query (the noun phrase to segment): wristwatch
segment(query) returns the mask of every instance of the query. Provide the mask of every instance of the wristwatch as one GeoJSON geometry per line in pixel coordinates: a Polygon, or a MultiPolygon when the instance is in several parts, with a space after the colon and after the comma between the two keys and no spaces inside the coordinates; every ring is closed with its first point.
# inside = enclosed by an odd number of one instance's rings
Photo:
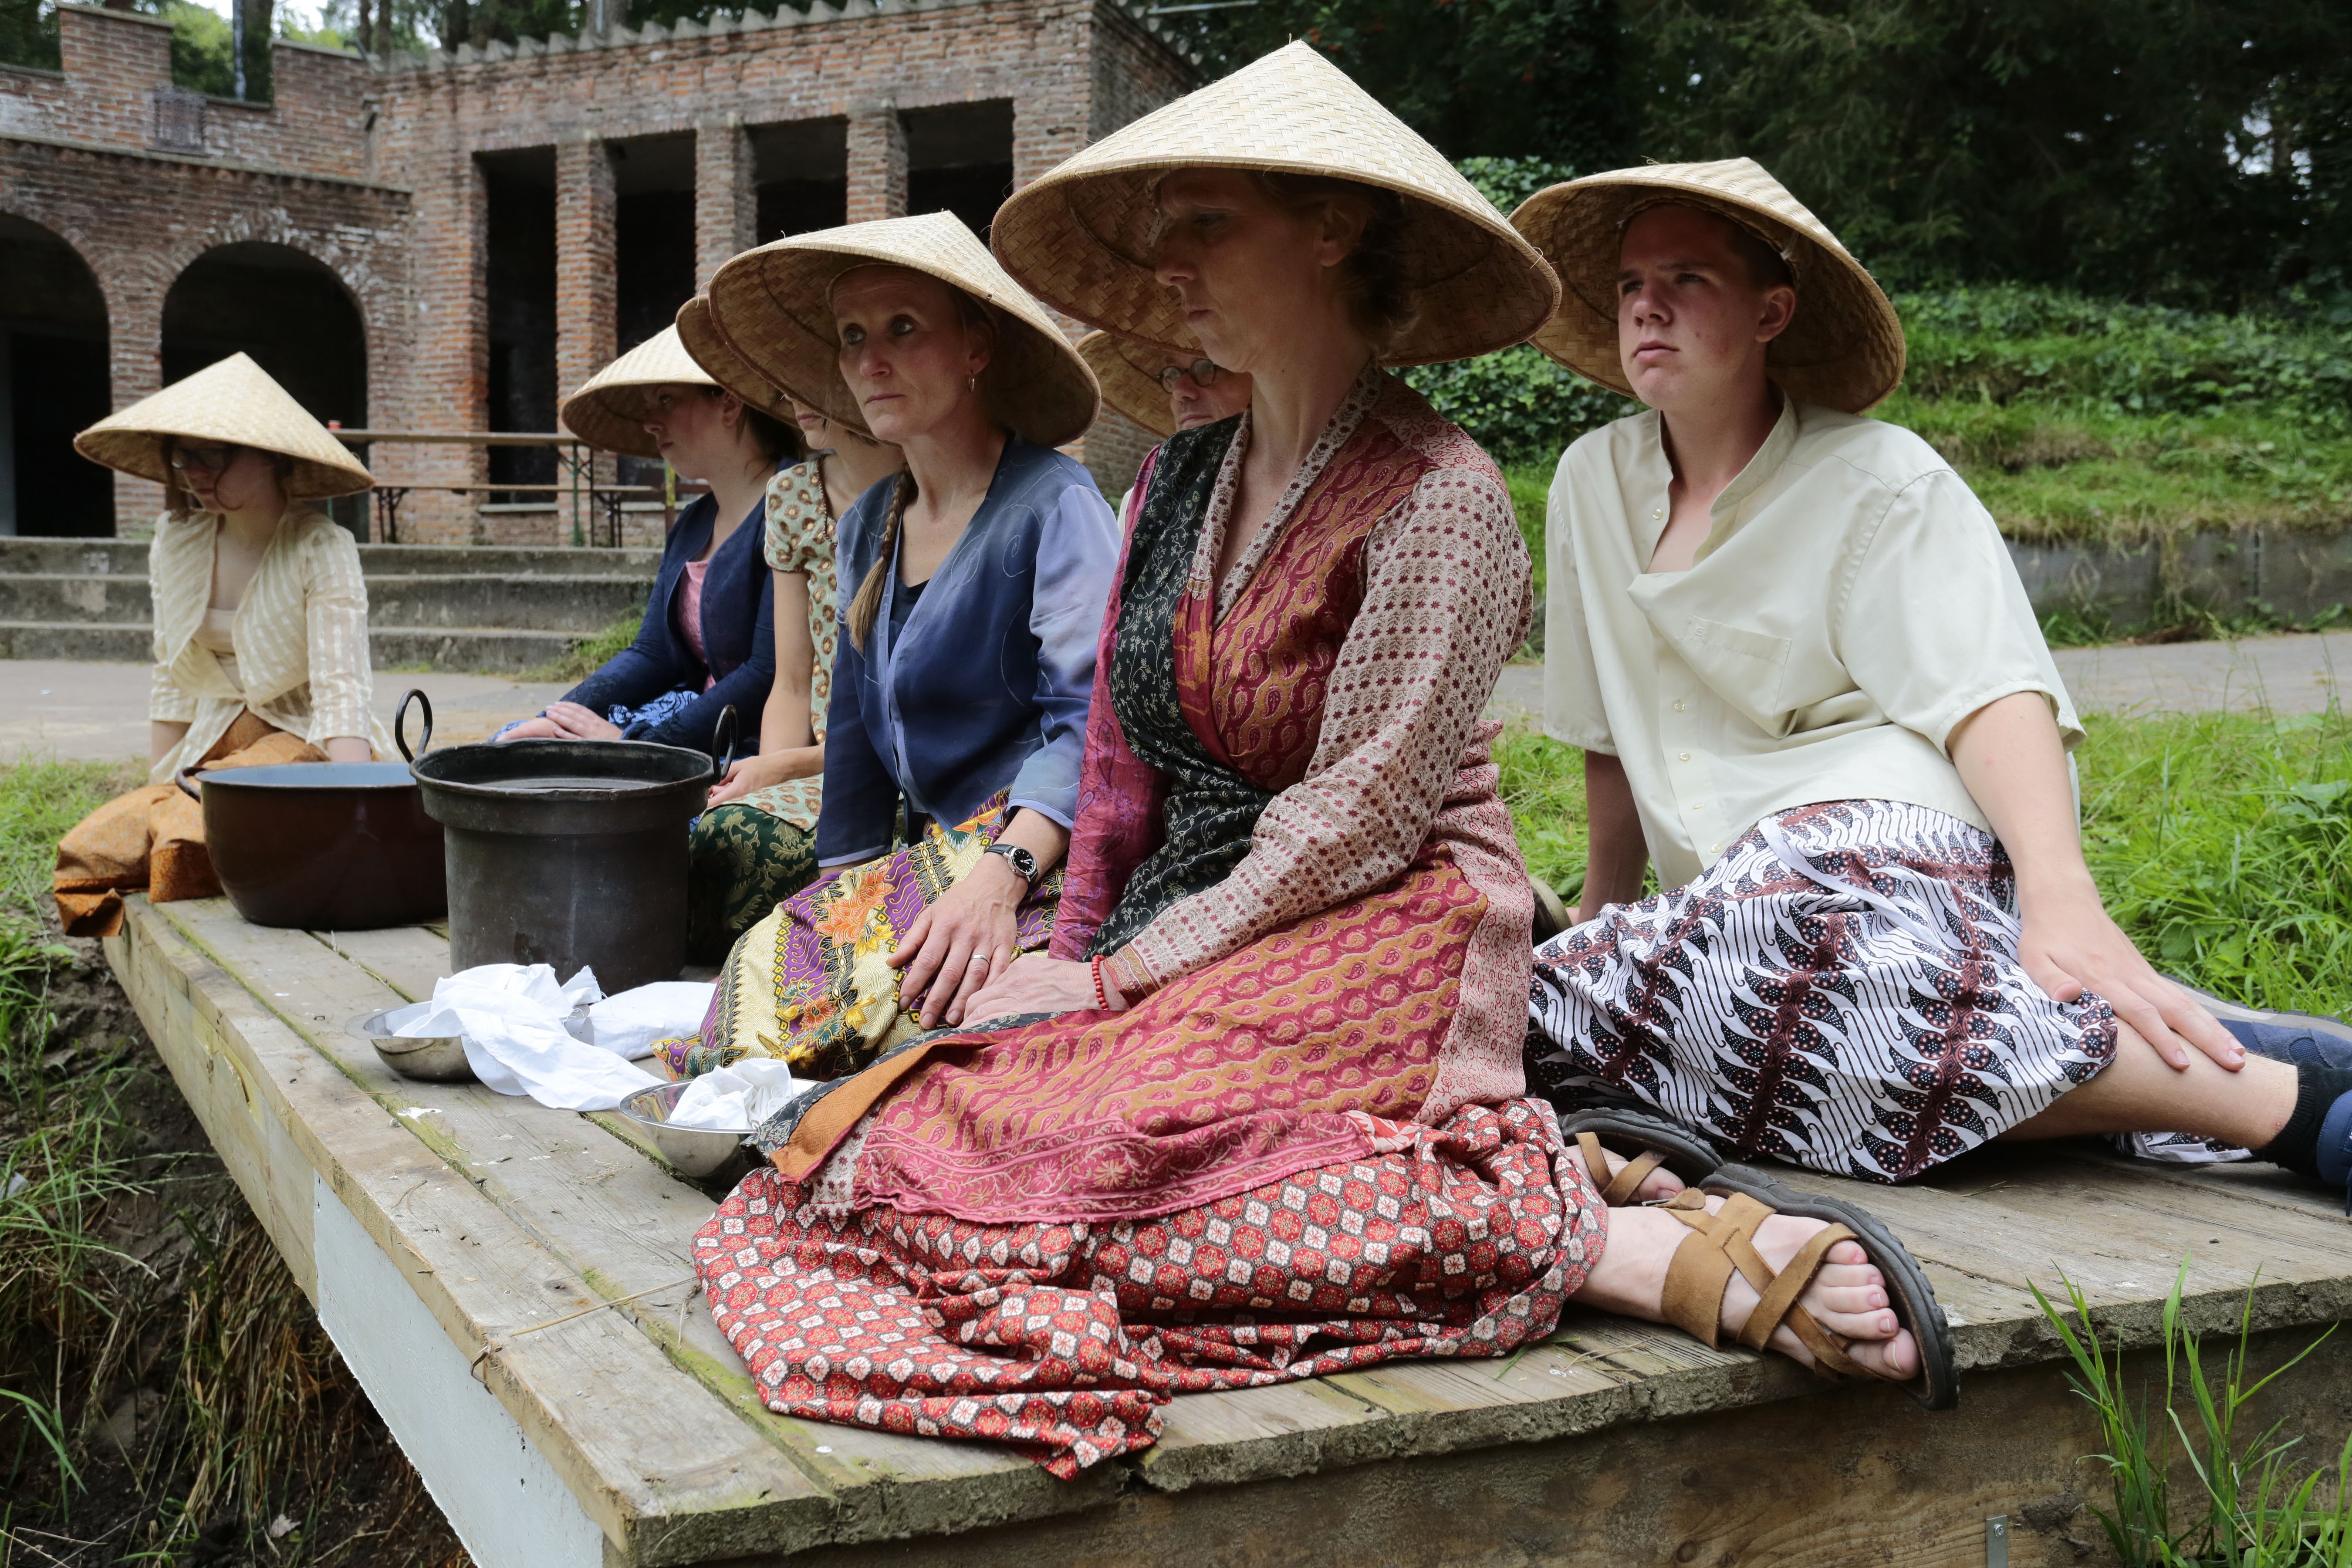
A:
{"type": "Polygon", "coordinates": [[[997,842],[988,846],[983,853],[1003,858],[1032,889],[1035,887],[1044,871],[1033,851],[1018,846],[997,842]]]}

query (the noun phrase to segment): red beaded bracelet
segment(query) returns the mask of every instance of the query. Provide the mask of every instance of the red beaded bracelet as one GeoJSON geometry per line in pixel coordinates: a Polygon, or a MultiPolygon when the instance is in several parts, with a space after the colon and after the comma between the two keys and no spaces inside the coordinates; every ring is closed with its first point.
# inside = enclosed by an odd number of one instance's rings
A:
{"type": "Polygon", "coordinates": [[[1090,959],[1090,971],[1097,1010],[1112,1010],[1103,972],[1107,959],[1098,955],[1090,959]]]}

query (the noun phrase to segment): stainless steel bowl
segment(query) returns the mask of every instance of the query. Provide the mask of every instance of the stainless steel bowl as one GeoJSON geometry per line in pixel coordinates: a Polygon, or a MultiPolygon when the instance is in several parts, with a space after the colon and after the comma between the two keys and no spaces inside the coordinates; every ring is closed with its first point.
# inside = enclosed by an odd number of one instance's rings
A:
{"type": "Polygon", "coordinates": [[[723,1131],[670,1126],[666,1118],[689,1084],[683,1081],[655,1086],[628,1097],[620,1107],[621,1113],[642,1128],[661,1155],[683,1175],[698,1179],[716,1174],[741,1154],[751,1130],[723,1131]]]}
{"type": "Polygon", "coordinates": [[[390,1014],[404,1010],[394,1007],[362,1015],[349,1021],[348,1029],[367,1038],[383,1062],[395,1072],[413,1079],[438,1081],[465,1081],[476,1079],[466,1056],[462,1036],[424,1037],[403,1037],[392,1033],[384,1022],[390,1014]]]}

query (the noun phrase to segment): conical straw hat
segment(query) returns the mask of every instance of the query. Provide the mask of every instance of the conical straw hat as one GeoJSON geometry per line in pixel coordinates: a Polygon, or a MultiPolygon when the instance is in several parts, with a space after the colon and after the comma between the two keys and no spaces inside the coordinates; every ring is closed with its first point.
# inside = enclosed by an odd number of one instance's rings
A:
{"type": "Polygon", "coordinates": [[[251,359],[241,351],[190,375],[89,427],[75,437],[74,447],[82,456],[107,467],[170,486],[173,482],[163,452],[167,439],[201,443],[221,442],[253,447],[290,458],[294,464],[281,486],[289,499],[320,499],[363,491],[373,485],[373,476],[350,450],[251,359]]]}
{"type": "Polygon", "coordinates": [[[1790,326],[1768,346],[1768,372],[1794,398],[1858,413],[1883,400],[1899,384],[1906,358],[1899,317],[1870,274],[1819,220],[1759,164],[1745,157],[1701,163],[1648,165],[1605,173],[1549,187],[1519,205],[1510,221],[1550,259],[1564,286],[1560,308],[1535,336],[1536,344],[1568,368],[1623,395],[1633,395],[1622,368],[1617,332],[1617,273],[1622,226],[1646,206],[1674,203],[1717,211],[1747,227],[1782,253],[1797,280],[1798,304],[1790,326]]]}
{"type": "Polygon", "coordinates": [[[732,393],[747,405],[791,427],[796,427],[794,413],[785,392],[760,374],[725,338],[712,319],[708,295],[698,295],[680,307],[676,319],[676,333],[688,353],[719,385],[732,393]]]}
{"type": "Polygon", "coordinates": [[[879,263],[905,267],[939,278],[994,309],[1001,331],[981,386],[989,412],[1024,439],[1041,446],[1060,446],[1084,434],[1097,414],[1101,396],[1094,375],[1049,316],[1010,278],[967,226],[950,213],[870,221],[788,237],[734,257],[715,274],[709,292],[711,315],[721,334],[756,372],[837,422],[869,435],[863,413],[841,377],[830,290],[835,279],[851,268],[879,263]]]}
{"type": "Polygon", "coordinates": [[[1307,43],[1294,42],[1224,79],[1163,107],[1079,153],[1009,198],[992,220],[992,243],[1008,269],[1045,302],[1081,321],[1182,353],[1192,344],[1172,292],[1156,280],[1151,258],[1159,183],[1176,169],[1222,167],[1344,178],[1396,192],[1404,198],[1407,273],[1418,308],[1417,317],[1383,356],[1392,365],[1469,358],[1523,341],[1552,314],[1559,286],[1541,258],[1445,159],[1307,43]]]}
{"type": "Polygon", "coordinates": [[[1163,438],[1175,433],[1176,426],[1167,393],[1156,379],[1157,371],[1170,363],[1171,353],[1157,346],[1121,338],[1108,331],[1094,331],[1079,340],[1076,349],[1097,375],[1105,403],[1135,424],[1163,438]]]}
{"type": "Polygon", "coordinates": [[[659,458],[659,447],[642,422],[644,389],[667,384],[717,386],[721,384],[689,354],[676,326],[667,327],[604,366],[559,405],[559,419],[564,426],[595,447],[641,458],[659,458]]]}

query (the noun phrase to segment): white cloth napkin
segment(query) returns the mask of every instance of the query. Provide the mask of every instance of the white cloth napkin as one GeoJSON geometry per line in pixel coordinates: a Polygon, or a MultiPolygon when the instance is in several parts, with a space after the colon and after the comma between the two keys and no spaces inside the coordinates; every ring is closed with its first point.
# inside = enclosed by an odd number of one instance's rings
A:
{"type": "Polygon", "coordinates": [[[632,1060],[650,1054],[656,1041],[698,1032],[716,990],[715,983],[655,982],[595,1003],[590,1010],[593,1044],[632,1060]]]}
{"type": "Polygon", "coordinates": [[[666,1118],[667,1124],[702,1130],[749,1133],[790,1101],[804,1086],[793,1079],[785,1061],[768,1058],[749,1058],[693,1079],[666,1118]]]}
{"type": "Polygon", "coordinates": [[[480,1081],[502,1094],[526,1095],[552,1109],[580,1110],[613,1109],[627,1097],[660,1081],[614,1052],[576,1038],[564,1025],[576,1007],[604,999],[592,970],[585,968],[559,986],[551,965],[488,964],[438,980],[432,1001],[396,1010],[385,1022],[394,1033],[406,1037],[462,1036],[468,1063],[480,1081]]]}

